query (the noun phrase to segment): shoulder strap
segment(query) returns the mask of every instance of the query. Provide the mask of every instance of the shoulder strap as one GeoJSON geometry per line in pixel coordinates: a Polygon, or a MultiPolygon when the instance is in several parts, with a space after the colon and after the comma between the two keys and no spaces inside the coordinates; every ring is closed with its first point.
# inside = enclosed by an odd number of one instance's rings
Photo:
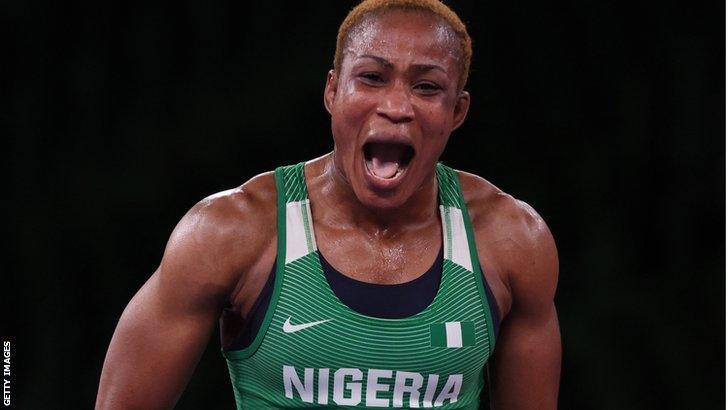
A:
{"type": "Polygon", "coordinates": [[[310,204],[308,197],[304,173],[304,162],[295,165],[277,168],[275,173],[278,196],[278,247],[279,263],[287,264],[299,258],[317,250],[311,217],[310,204]]]}
{"type": "MultiPolygon", "coordinates": [[[[474,232],[457,174],[453,169],[438,162],[436,169],[439,187],[440,207],[441,217],[443,225],[445,253],[444,257],[454,263],[459,265],[472,272],[478,287],[485,312],[486,319],[489,329],[493,329],[493,319],[484,287],[481,269],[476,246],[474,232]]],[[[494,334],[489,331],[489,343],[492,351],[495,345],[494,334]]]]}
{"type": "Polygon", "coordinates": [[[312,245],[306,239],[304,219],[311,227],[306,186],[303,172],[304,162],[296,165],[279,167],[274,171],[277,195],[277,250],[275,280],[271,297],[264,319],[252,343],[244,349],[237,351],[223,351],[223,355],[229,360],[242,360],[251,357],[260,346],[272,320],[281,291],[286,264],[291,261],[307,254],[311,245],[315,251],[315,243],[311,232],[310,236],[312,245]]]}
{"type": "Polygon", "coordinates": [[[442,219],[445,247],[445,258],[459,265],[472,272],[480,271],[480,265],[477,254],[470,219],[457,175],[453,169],[438,162],[437,167],[438,190],[440,198],[440,215],[442,219]]]}
{"type": "Polygon", "coordinates": [[[439,197],[441,206],[450,207],[454,207],[462,210],[465,206],[461,193],[459,182],[457,175],[453,169],[441,163],[437,163],[436,170],[439,186],[439,197]]]}
{"type": "Polygon", "coordinates": [[[439,186],[440,210],[443,223],[444,241],[444,257],[472,272],[480,271],[472,229],[457,175],[453,169],[438,162],[436,170],[439,186]]]}
{"type": "Polygon", "coordinates": [[[303,162],[293,165],[280,167],[276,169],[276,180],[281,183],[281,190],[279,190],[278,194],[283,196],[285,203],[295,202],[307,199],[308,197],[304,174],[304,167],[305,163],[303,162]]]}

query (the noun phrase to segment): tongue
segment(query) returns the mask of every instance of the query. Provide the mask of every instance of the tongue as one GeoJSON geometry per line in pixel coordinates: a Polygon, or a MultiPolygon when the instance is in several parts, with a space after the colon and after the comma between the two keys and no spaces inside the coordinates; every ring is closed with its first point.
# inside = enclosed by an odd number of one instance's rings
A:
{"type": "Polygon", "coordinates": [[[371,151],[371,170],[377,177],[390,179],[395,175],[399,168],[399,163],[401,156],[401,151],[400,147],[391,145],[377,144],[373,144],[371,151]]]}
{"type": "Polygon", "coordinates": [[[381,178],[392,178],[396,173],[399,167],[398,162],[394,161],[384,161],[376,157],[372,157],[372,172],[377,176],[381,178]]]}

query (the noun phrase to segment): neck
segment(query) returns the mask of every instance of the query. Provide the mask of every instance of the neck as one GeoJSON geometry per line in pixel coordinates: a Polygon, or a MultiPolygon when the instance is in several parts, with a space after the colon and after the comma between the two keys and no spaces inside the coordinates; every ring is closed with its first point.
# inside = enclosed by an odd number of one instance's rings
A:
{"type": "Polygon", "coordinates": [[[401,206],[388,209],[374,209],[364,206],[358,199],[345,175],[335,164],[334,157],[335,153],[331,153],[325,159],[325,169],[323,175],[326,181],[323,185],[323,197],[326,198],[331,223],[335,223],[341,226],[354,226],[365,231],[371,236],[383,238],[394,238],[407,231],[437,221],[438,188],[434,168],[423,184],[417,188],[411,197],[401,206]]]}

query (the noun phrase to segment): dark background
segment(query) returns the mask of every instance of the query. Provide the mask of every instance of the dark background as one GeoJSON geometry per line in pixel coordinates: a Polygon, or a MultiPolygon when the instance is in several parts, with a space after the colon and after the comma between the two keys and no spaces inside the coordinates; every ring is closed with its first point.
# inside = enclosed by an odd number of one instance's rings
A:
{"type": "MultiPolygon", "coordinates": [[[[0,1],[0,80],[3,165],[6,169],[3,224],[6,228],[0,297],[3,304],[0,334],[13,339],[13,401],[18,408],[91,408],[107,344],[125,304],[156,267],[174,223],[198,200],[214,192],[238,185],[258,173],[320,155],[333,148],[321,93],[334,51],[336,30],[353,1],[279,2],[76,2],[0,1]]],[[[452,166],[482,175],[509,193],[532,204],[550,224],[560,250],[561,276],[556,301],[560,316],[564,350],[560,407],[564,409],[724,409],[725,365],[725,237],[725,85],[724,2],[610,2],[601,0],[504,2],[454,1],[449,2],[464,19],[473,37],[475,54],[469,86],[473,101],[467,123],[454,134],[442,160],[452,166]]],[[[234,408],[233,394],[215,335],[178,408],[234,408]]]]}

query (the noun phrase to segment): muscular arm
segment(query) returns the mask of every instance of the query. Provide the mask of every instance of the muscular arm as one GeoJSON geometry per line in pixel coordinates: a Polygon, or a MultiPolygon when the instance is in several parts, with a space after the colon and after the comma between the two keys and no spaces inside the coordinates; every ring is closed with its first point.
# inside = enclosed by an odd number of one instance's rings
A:
{"type": "Polygon", "coordinates": [[[250,200],[242,190],[234,190],[204,200],[193,208],[180,222],[172,234],[159,267],[132,299],[122,314],[110,344],[102,371],[96,403],[96,409],[126,409],[133,408],[156,409],[173,407],[181,394],[209,340],[220,313],[241,281],[239,273],[255,262],[261,240],[267,236],[256,231],[256,223],[245,223],[246,219],[263,219],[251,209],[250,200]]]}
{"type": "Polygon", "coordinates": [[[558,275],[558,258],[552,235],[542,218],[528,205],[511,197],[480,177],[461,172],[460,179],[475,231],[478,253],[489,284],[498,303],[502,321],[494,353],[490,360],[491,407],[496,410],[552,410],[557,408],[561,355],[561,346],[557,315],[553,301],[558,275]]]}
{"type": "Polygon", "coordinates": [[[557,314],[553,301],[558,273],[558,259],[553,239],[543,220],[527,204],[519,203],[525,214],[515,218],[515,233],[501,244],[503,254],[509,269],[507,282],[511,295],[510,310],[503,322],[492,361],[491,373],[492,395],[492,407],[497,410],[533,410],[538,409],[551,410],[557,408],[561,355],[561,345],[557,314]]]}

